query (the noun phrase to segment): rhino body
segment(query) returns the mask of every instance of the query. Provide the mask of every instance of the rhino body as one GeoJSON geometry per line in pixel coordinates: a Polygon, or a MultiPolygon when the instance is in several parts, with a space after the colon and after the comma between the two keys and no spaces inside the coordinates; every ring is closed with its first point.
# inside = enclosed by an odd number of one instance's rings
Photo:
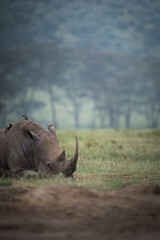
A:
{"type": "Polygon", "coordinates": [[[30,120],[20,120],[13,125],[6,133],[4,128],[0,130],[0,169],[5,172],[5,171],[9,171],[13,173],[17,173],[20,175],[28,174],[26,175],[36,175],[40,174],[49,175],[53,175],[59,173],[63,173],[67,177],[72,176],[75,171],[78,158],[78,141],[76,137],[76,148],[75,152],[74,157],[67,161],[65,154],[65,150],[61,151],[55,131],[54,132],[52,127],[50,131],[45,130],[42,126],[35,122],[30,120]]]}

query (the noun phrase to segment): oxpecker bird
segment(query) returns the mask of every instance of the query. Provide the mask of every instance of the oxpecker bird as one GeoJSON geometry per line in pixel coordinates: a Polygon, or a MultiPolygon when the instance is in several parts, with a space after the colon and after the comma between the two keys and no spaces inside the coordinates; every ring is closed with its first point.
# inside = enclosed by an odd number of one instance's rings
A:
{"type": "Polygon", "coordinates": [[[6,134],[8,132],[13,125],[11,123],[7,126],[9,127],[6,127],[5,132],[6,134]]]}
{"type": "Polygon", "coordinates": [[[24,118],[24,120],[28,120],[28,119],[27,115],[22,114],[22,115],[24,118]]]}

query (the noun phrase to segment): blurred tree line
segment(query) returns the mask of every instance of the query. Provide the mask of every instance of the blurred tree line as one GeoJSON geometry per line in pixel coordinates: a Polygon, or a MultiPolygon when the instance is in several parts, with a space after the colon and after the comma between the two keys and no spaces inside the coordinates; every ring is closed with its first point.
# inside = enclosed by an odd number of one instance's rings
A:
{"type": "Polygon", "coordinates": [[[55,44],[32,44],[22,45],[17,47],[4,49],[0,51],[0,75],[1,79],[0,88],[0,103],[1,127],[5,127],[8,123],[8,119],[9,115],[19,115],[24,113],[32,117],[35,110],[41,109],[45,104],[42,98],[41,101],[35,99],[35,95],[38,90],[42,90],[48,93],[52,115],[52,121],[58,126],[57,114],[55,105],[59,102],[65,106],[65,100],[60,100],[61,96],[57,97],[56,89],[60,89],[64,91],[73,109],[72,116],[74,119],[74,127],[77,128],[81,127],[80,118],[82,107],[89,98],[93,103],[93,120],[87,126],[93,128],[97,127],[95,119],[98,116],[101,128],[109,127],[118,128],[120,119],[123,118],[125,123],[124,126],[128,128],[131,127],[131,119],[133,113],[137,113],[137,116],[141,115],[145,116],[147,123],[147,127],[152,128],[159,127],[160,107],[160,83],[159,79],[160,73],[160,59],[152,58],[132,56],[85,49],[82,50],[58,48],[55,44]]]}
{"type": "MultiPolygon", "coordinates": [[[[9,121],[24,113],[36,121],[34,112],[46,108],[51,112],[52,121],[58,126],[59,118],[58,106],[66,107],[69,102],[71,108],[63,114],[63,122],[66,121],[65,113],[74,119],[74,126],[78,128],[83,126],[81,121],[84,116],[84,106],[91,102],[93,108],[88,114],[92,111],[92,118],[85,127],[112,127],[117,128],[121,126],[130,127],[134,127],[132,120],[139,122],[141,115],[146,123],[140,126],[159,127],[160,101],[160,60],[159,55],[160,31],[158,31],[160,24],[160,0],[136,0],[132,1],[122,0],[117,1],[109,0],[34,0],[0,0],[0,117],[0,126],[5,128],[9,121]],[[40,91],[45,92],[48,97],[49,108],[44,98],[38,99],[35,95],[40,91]]],[[[48,115],[43,118],[48,120],[48,115]]]]}

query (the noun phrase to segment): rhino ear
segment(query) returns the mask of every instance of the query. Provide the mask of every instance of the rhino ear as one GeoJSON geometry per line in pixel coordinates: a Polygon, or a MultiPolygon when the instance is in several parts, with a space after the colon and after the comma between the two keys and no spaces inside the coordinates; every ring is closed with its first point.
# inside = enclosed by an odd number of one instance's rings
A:
{"type": "Polygon", "coordinates": [[[51,123],[48,127],[48,129],[52,134],[55,140],[59,143],[56,133],[56,125],[52,124],[51,123]]]}
{"type": "Polygon", "coordinates": [[[48,126],[48,130],[53,133],[56,133],[56,125],[52,124],[51,124],[48,126]]]}
{"type": "Polygon", "coordinates": [[[26,130],[23,131],[25,137],[31,138],[31,139],[35,141],[39,141],[40,139],[40,137],[38,136],[39,135],[34,132],[29,130],[24,129],[26,130]]]}

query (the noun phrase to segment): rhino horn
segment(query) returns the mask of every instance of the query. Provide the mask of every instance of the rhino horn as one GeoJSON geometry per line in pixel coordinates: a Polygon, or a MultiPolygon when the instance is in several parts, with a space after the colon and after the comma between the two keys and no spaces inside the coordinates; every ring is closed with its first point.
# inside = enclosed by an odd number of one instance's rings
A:
{"type": "Polygon", "coordinates": [[[76,147],[75,152],[73,158],[70,159],[71,166],[72,165],[74,165],[76,167],[77,162],[78,158],[78,140],[76,136],[76,147]]]}
{"type": "Polygon", "coordinates": [[[76,170],[76,166],[78,158],[78,140],[76,136],[76,147],[75,152],[73,158],[72,158],[68,160],[66,159],[64,166],[63,173],[66,177],[73,177],[73,174],[76,170]]]}

